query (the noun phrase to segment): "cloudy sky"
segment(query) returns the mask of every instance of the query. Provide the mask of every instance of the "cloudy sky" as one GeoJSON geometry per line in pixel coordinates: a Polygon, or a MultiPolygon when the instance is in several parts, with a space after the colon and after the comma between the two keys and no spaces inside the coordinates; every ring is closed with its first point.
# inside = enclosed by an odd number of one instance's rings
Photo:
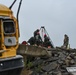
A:
{"type": "MultiPolygon", "coordinates": [[[[33,36],[33,32],[37,29],[38,29],[42,26],[46,26],[45,27],[52,41],[55,46],[61,46],[63,44],[64,34],[67,34],[69,37],[70,41],[70,45],[72,48],[76,48],[76,0],[23,0],[19,16],[20,37],[19,41],[20,43],[24,40],[28,41],[27,40],[32,36],[33,36]]],[[[14,0],[0,0],[0,4],[4,4],[9,7],[14,0]]],[[[18,0],[15,4],[13,8],[12,9],[15,16],[16,16],[16,15],[18,4],[20,0],[18,0]]]]}

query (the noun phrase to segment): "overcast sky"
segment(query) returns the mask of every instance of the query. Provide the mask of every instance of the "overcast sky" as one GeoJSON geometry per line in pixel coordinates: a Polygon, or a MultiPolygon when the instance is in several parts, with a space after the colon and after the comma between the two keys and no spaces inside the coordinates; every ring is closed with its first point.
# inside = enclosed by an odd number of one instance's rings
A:
{"type": "MultiPolygon", "coordinates": [[[[42,26],[46,26],[45,27],[52,41],[55,46],[61,46],[63,44],[64,34],[67,34],[69,37],[70,42],[70,46],[73,48],[76,48],[76,0],[23,0],[19,16],[20,37],[19,41],[20,43],[24,40],[28,41],[27,40],[32,36],[33,36],[33,32],[37,29],[38,29],[42,26]]],[[[3,4],[7,5],[9,7],[14,0],[0,0],[0,3],[3,4]]],[[[18,4],[20,0],[18,0],[15,4],[12,10],[13,10],[14,15],[16,16],[16,12],[18,5],[18,4]]]]}

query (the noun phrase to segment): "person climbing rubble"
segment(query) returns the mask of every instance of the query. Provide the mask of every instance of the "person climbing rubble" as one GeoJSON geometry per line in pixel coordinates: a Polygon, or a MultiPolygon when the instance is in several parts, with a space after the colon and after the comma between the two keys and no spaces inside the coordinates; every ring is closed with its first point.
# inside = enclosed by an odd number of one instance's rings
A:
{"type": "Polygon", "coordinates": [[[69,39],[68,35],[65,34],[64,36],[63,45],[64,48],[68,48],[69,43],[69,39]]]}

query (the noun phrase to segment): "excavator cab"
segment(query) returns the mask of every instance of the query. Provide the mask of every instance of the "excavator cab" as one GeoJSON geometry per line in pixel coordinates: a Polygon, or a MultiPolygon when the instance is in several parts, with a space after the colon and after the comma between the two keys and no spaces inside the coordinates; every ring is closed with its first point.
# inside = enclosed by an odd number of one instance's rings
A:
{"type": "Polygon", "coordinates": [[[0,75],[20,75],[21,71],[24,66],[23,57],[20,55],[18,55],[16,54],[18,46],[19,46],[19,30],[18,23],[17,19],[13,16],[13,13],[11,9],[4,5],[0,5],[0,75]]]}
{"type": "Polygon", "coordinates": [[[17,26],[14,20],[10,18],[6,18],[8,17],[4,18],[4,17],[0,19],[1,23],[0,21],[0,58],[3,58],[11,56],[15,56],[16,54],[16,50],[18,46],[18,39],[17,36],[18,38],[17,33],[17,29],[16,28],[17,26]],[[2,52],[1,53],[1,51],[2,51],[2,52]]]}

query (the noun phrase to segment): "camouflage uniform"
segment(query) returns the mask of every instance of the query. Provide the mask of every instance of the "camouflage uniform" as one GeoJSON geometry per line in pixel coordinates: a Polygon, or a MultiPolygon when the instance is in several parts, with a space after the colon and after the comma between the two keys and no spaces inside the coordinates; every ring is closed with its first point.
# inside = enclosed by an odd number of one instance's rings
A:
{"type": "Polygon", "coordinates": [[[64,41],[63,46],[65,48],[67,48],[69,43],[69,38],[65,33],[64,37],[64,41]]]}

